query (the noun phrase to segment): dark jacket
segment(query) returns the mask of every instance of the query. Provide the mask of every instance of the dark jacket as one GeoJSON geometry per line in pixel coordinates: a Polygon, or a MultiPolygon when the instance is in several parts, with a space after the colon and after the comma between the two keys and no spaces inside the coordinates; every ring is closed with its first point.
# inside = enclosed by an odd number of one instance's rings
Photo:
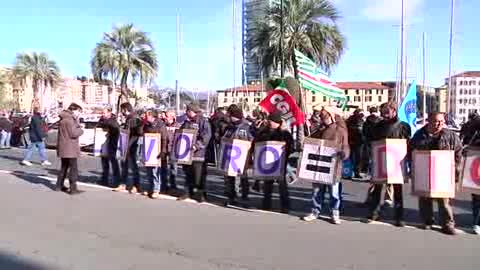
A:
{"type": "Polygon", "coordinates": [[[196,139],[194,145],[196,149],[193,155],[193,160],[200,161],[205,161],[206,149],[212,137],[211,127],[209,121],[204,117],[200,115],[196,115],[198,116],[194,119],[186,119],[182,125],[180,129],[192,129],[197,130],[196,139]]]}
{"type": "Polygon", "coordinates": [[[6,117],[0,117],[0,130],[3,130],[7,132],[11,132],[12,131],[13,123],[11,120],[6,117]]]}
{"type": "Polygon", "coordinates": [[[61,158],[78,158],[80,155],[79,137],[84,133],[77,119],[75,119],[72,112],[67,109],[59,114],[60,120],[58,129],[57,146],[57,156],[61,158]]]}
{"type": "Polygon", "coordinates": [[[440,133],[438,137],[434,137],[429,134],[426,127],[424,127],[416,132],[412,139],[410,141],[408,149],[408,157],[411,162],[412,158],[412,154],[414,150],[453,150],[454,152],[455,161],[456,181],[460,179],[462,150],[462,145],[460,141],[459,136],[454,132],[445,128],[440,133]]]}
{"type": "Polygon", "coordinates": [[[29,126],[29,134],[31,142],[41,142],[46,136],[45,130],[44,129],[46,125],[44,118],[40,115],[41,114],[35,113],[31,118],[29,126]]]}
{"type": "Polygon", "coordinates": [[[125,122],[122,126],[122,129],[128,129],[129,131],[129,147],[137,147],[138,145],[138,140],[142,135],[143,137],[143,127],[141,119],[137,116],[137,114],[132,112],[131,114],[126,117],[125,122]]]}
{"type": "Polygon", "coordinates": [[[398,119],[390,119],[392,120],[383,119],[373,128],[372,141],[376,141],[384,139],[409,139],[411,134],[411,130],[409,125],[404,122],[398,121],[398,119]]]}
{"type": "Polygon", "coordinates": [[[478,117],[474,117],[465,123],[462,127],[460,131],[460,135],[462,139],[463,144],[466,145],[470,145],[476,141],[476,140],[480,140],[480,118],[478,117]]]}
{"type": "Polygon", "coordinates": [[[167,142],[168,140],[167,148],[167,152],[170,153],[172,152],[173,147],[173,143],[174,139],[175,131],[181,127],[181,124],[177,123],[179,122],[174,122],[171,124],[169,124],[165,122],[165,124],[167,131],[167,137],[168,135],[167,142]]]}
{"type": "Polygon", "coordinates": [[[286,142],[286,151],[287,157],[293,152],[294,148],[294,141],[292,135],[287,130],[283,130],[281,127],[277,129],[272,129],[269,127],[265,127],[261,129],[258,132],[254,141],[254,143],[258,142],[271,141],[275,141],[286,142]]]}
{"type": "MultiPolygon", "coordinates": [[[[152,123],[147,121],[144,125],[143,130],[144,134],[147,133],[159,133],[161,136],[161,154],[166,154],[168,150],[168,142],[169,136],[164,122],[160,120],[156,120],[152,123]]],[[[164,156],[166,155],[162,155],[162,158],[166,157],[164,156]]]]}
{"type": "Polygon", "coordinates": [[[357,146],[358,147],[364,144],[363,129],[364,121],[362,117],[357,115],[353,115],[348,118],[346,122],[348,130],[349,145],[353,146],[357,146]]]}
{"type": "Polygon", "coordinates": [[[233,139],[237,139],[249,141],[253,141],[253,140],[255,136],[255,131],[251,124],[246,120],[245,119],[241,119],[240,121],[231,123],[226,127],[223,138],[233,139]]]}
{"type": "Polygon", "coordinates": [[[120,126],[115,115],[112,115],[109,119],[101,118],[99,121],[97,126],[107,132],[106,136],[107,136],[106,142],[108,146],[108,156],[110,156],[115,157],[117,152],[119,136],[120,136],[120,126]]]}
{"type": "Polygon", "coordinates": [[[382,120],[381,117],[378,116],[374,114],[372,114],[367,117],[363,127],[363,135],[365,139],[366,143],[370,143],[374,137],[374,130],[376,125],[382,120]]]}

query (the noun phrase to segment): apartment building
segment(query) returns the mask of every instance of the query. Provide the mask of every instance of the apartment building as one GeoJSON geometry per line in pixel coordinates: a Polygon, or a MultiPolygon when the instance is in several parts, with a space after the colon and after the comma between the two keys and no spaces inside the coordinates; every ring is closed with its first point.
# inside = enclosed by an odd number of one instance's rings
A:
{"type": "Polygon", "coordinates": [[[218,107],[227,107],[232,104],[242,104],[246,111],[252,111],[257,107],[261,100],[265,98],[267,94],[265,90],[263,85],[257,83],[234,88],[229,88],[222,90],[217,90],[217,97],[218,107]]]}
{"type": "Polygon", "coordinates": [[[451,80],[452,89],[447,90],[447,100],[449,101],[447,105],[447,110],[456,121],[462,122],[467,121],[469,114],[476,112],[478,112],[480,103],[480,71],[466,71],[445,79],[446,85],[449,85],[450,78],[451,80]]]}

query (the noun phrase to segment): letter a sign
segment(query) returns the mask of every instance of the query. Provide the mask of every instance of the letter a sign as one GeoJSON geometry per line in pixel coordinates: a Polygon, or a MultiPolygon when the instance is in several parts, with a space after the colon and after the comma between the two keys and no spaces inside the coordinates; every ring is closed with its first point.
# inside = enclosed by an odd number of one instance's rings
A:
{"type": "Polygon", "coordinates": [[[413,151],[413,175],[412,194],[418,196],[432,198],[455,198],[455,167],[454,152],[449,150],[433,150],[429,151],[413,151]]]}
{"type": "Polygon", "coordinates": [[[218,169],[228,176],[232,176],[234,177],[243,174],[251,146],[251,142],[249,141],[234,139],[222,139],[220,150],[220,160],[218,169]]]}
{"type": "Polygon", "coordinates": [[[180,129],[175,132],[174,138],[173,149],[174,153],[172,158],[177,161],[178,164],[185,165],[191,165],[192,163],[193,154],[192,147],[195,142],[196,136],[196,130],[192,129],[180,129]]]}
{"type": "Polygon", "coordinates": [[[285,142],[273,141],[257,142],[255,146],[254,160],[254,164],[253,177],[257,179],[261,179],[265,180],[274,179],[281,177],[285,177],[286,154],[285,151],[285,142]]]}
{"type": "Polygon", "coordinates": [[[465,156],[462,177],[462,189],[467,190],[473,193],[480,194],[480,148],[468,148],[466,154],[466,158],[465,156]]]}
{"type": "Polygon", "coordinates": [[[161,135],[158,133],[145,133],[144,136],[144,140],[142,150],[142,161],[145,167],[156,167],[161,166],[161,160],[157,158],[161,151],[161,135]]]}

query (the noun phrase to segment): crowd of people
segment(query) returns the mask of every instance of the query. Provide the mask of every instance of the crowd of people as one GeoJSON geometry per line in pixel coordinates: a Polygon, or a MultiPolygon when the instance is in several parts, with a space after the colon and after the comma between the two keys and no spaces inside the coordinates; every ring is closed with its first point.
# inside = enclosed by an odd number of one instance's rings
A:
{"type": "MultiPolygon", "coordinates": [[[[302,149],[296,149],[292,132],[285,124],[280,111],[275,111],[268,114],[260,112],[246,118],[241,106],[233,105],[219,109],[209,118],[205,117],[198,103],[188,104],[185,115],[177,117],[174,111],[161,112],[153,109],[138,114],[130,103],[120,105],[121,122],[109,107],[104,109],[102,117],[98,124],[106,133],[107,150],[101,155],[102,170],[101,184],[112,187],[115,192],[124,191],[134,194],[139,193],[154,199],[163,194],[175,195],[180,200],[207,201],[207,162],[217,159],[217,150],[223,138],[244,140],[256,143],[267,141],[285,142],[287,156],[302,149]],[[146,189],[140,182],[139,157],[142,139],[144,133],[160,133],[162,140],[160,153],[157,158],[162,161],[160,167],[145,167],[149,185],[146,189]],[[173,154],[173,135],[177,129],[193,129],[197,131],[195,141],[192,146],[193,160],[191,165],[178,165],[173,154]],[[119,161],[117,152],[121,129],[127,129],[129,134],[127,155],[119,161]],[[176,178],[180,166],[185,172],[185,190],[177,188],[176,178]]],[[[436,112],[429,114],[428,124],[411,136],[410,126],[398,119],[396,104],[389,102],[370,110],[369,116],[365,118],[361,110],[357,110],[346,121],[340,108],[327,105],[312,115],[306,136],[335,142],[338,158],[342,160],[353,159],[355,178],[362,178],[361,172],[368,174],[371,169],[371,143],[383,139],[403,139],[407,141],[408,148],[407,161],[411,162],[413,150],[453,150],[455,157],[456,181],[460,180],[460,165],[465,146],[480,146],[480,118],[473,115],[459,136],[454,132],[446,128],[444,113],[436,112]]],[[[61,169],[56,186],[56,190],[77,194],[78,167],[77,159],[81,156],[78,139],[83,133],[78,120],[82,107],[73,103],[60,116],[57,153],[61,161],[61,169]],[[67,176],[70,182],[69,189],[63,184],[67,176]]],[[[263,194],[262,209],[271,211],[273,186],[277,182],[279,189],[281,212],[286,213],[290,210],[288,183],[285,176],[265,182],[251,179],[245,173],[238,177],[225,176],[226,205],[248,205],[250,187],[257,190],[262,184],[263,194]],[[238,178],[240,186],[240,198],[238,198],[236,184],[238,178]]],[[[371,184],[365,203],[369,210],[368,223],[382,219],[384,206],[389,204],[394,210],[395,226],[404,227],[403,184],[371,184]],[[385,189],[384,204],[381,195],[385,189]]],[[[338,181],[334,185],[314,184],[310,213],[301,219],[307,222],[319,219],[326,193],[329,193],[331,223],[341,224],[340,214],[342,202],[341,166],[338,167],[338,181]]],[[[450,198],[435,198],[419,197],[419,210],[424,229],[431,229],[434,223],[433,200],[438,203],[440,216],[439,221],[444,233],[452,235],[456,233],[453,212],[450,198]]],[[[23,164],[28,165],[33,146],[38,147],[43,165],[49,165],[45,152],[43,123],[37,110],[30,122],[30,139],[32,144],[28,146],[23,164]]],[[[475,232],[480,235],[480,196],[472,194],[472,206],[475,232]]],[[[248,159],[246,167],[252,166],[252,160],[248,159]]],[[[411,172],[406,171],[406,180],[410,177],[411,172]]]]}

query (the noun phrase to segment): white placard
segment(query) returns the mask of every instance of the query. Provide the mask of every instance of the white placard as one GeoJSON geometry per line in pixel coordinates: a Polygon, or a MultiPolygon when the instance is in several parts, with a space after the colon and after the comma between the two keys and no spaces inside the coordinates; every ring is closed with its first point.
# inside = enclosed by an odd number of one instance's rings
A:
{"type": "Polygon", "coordinates": [[[462,189],[467,190],[473,193],[480,194],[480,148],[469,148],[466,152],[462,174],[462,189]]]}
{"type": "Polygon", "coordinates": [[[285,147],[286,143],[277,141],[266,141],[264,142],[259,142],[255,144],[254,159],[254,164],[253,177],[257,179],[275,179],[281,177],[285,177],[285,172],[286,158],[285,147]]]}
{"type": "Polygon", "coordinates": [[[95,128],[94,133],[94,151],[93,149],[94,156],[98,157],[101,156],[105,156],[108,152],[107,153],[108,148],[107,143],[107,132],[105,131],[101,128],[95,128]]]}
{"type": "Polygon", "coordinates": [[[189,129],[178,129],[175,133],[174,137],[173,150],[174,154],[173,159],[177,161],[178,164],[190,165],[192,164],[193,154],[192,148],[195,142],[197,130],[189,129]]]}
{"type": "Polygon", "coordinates": [[[157,167],[161,166],[161,160],[157,158],[160,155],[161,151],[161,134],[157,133],[145,133],[144,136],[142,151],[142,163],[143,163],[145,167],[157,167]]]}
{"type": "Polygon", "coordinates": [[[234,176],[242,175],[244,171],[251,146],[251,142],[242,140],[234,139],[222,139],[220,149],[220,153],[219,157],[218,169],[228,176],[234,176]]]}
{"type": "Polygon", "coordinates": [[[303,145],[303,150],[297,171],[298,179],[310,182],[332,185],[338,181],[337,177],[338,169],[338,162],[337,153],[338,151],[335,146],[335,142],[318,139],[306,138],[303,145]]]}

